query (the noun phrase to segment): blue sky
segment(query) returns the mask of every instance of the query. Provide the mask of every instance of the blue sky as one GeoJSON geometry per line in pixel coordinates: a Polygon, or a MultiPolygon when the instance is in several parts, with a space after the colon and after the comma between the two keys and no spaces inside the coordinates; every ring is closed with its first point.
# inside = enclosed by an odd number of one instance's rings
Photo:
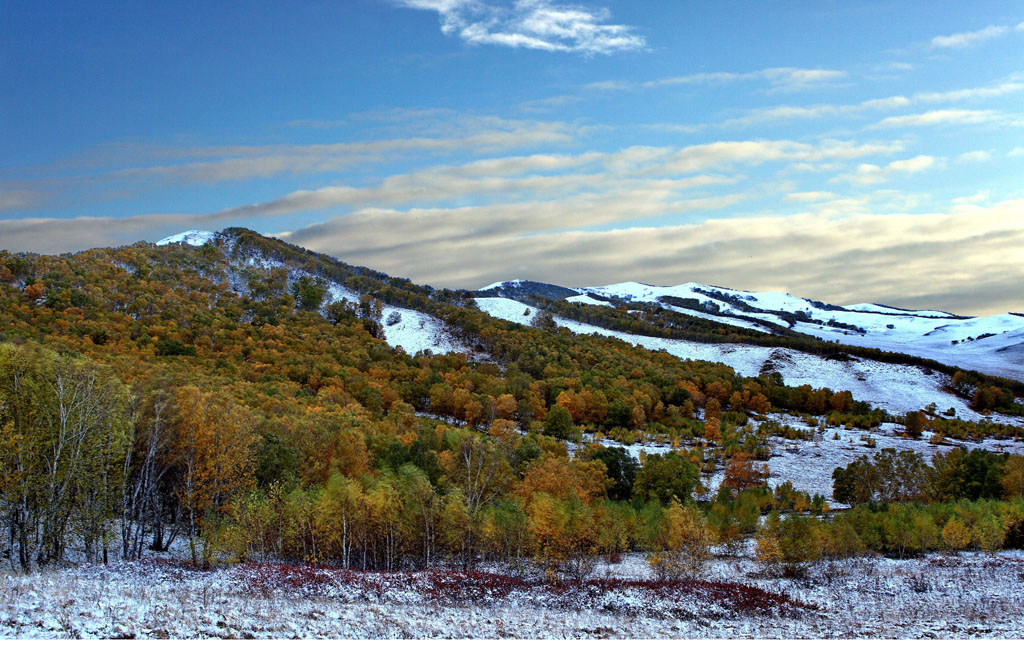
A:
{"type": "Polygon", "coordinates": [[[522,276],[567,285],[595,285],[630,280],[666,285],[694,281],[752,290],[780,290],[839,303],[871,301],[980,314],[1024,309],[1024,9],[1019,2],[611,2],[603,0],[348,0],[344,2],[80,3],[3,0],[0,48],[0,249],[60,252],[157,239],[183,229],[243,225],[349,261],[436,286],[475,287],[522,276]]]}

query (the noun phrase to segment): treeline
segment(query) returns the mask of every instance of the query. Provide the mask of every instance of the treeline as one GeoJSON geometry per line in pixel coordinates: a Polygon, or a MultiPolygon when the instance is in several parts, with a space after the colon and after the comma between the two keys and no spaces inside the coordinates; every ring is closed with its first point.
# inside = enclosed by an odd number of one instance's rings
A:
{"type": "MultiPolygon", "coordinates": [[[[741,447],[727,460],[723,485],[711,503],[694,504],[704,457],[699,449],[646,456],[640,465],[622,449],[591,445],[570,458],[564,442],[543,434],[520,432],[512,420],[495,419],[487,433],[420,419],[400,408],[376,420],[360,405],[325,406],[276,418],[247,409],[227,392],[206,392],[157,377],[128,387],[111,369],[36,346],[0,345],[0,426],[0,507],[7,522],[9,563],[26,570],[65,559],[69,549],[81,549],[90,561],[106,560],[114,547],[119,557],[135,558],[184,538],[196,563],[281,559],[387,571],[444,564],[470,568],[491,559],[553,578],[582,578],[600,557],[643,551],[661,578],[696,575],[718,544],[729,549],[756,533],[760,558],[769,566],[793,566],[822,557],[878,552],[906,555],[936,549],[997,548],[1018,543],[1024,511],[1020,502],[865,506],[826,521],[802,514],[829,515],[827,503],[784,484],[771,491],[765,484],[769,471],[741,447]],[[783,520],[773,515],[759,528],[764,512],[789,512],[783,520]]],[[[1024,494],[1020,459],[951,451],[947,470],[987,469],[980,479],[990,481],[999,460],[1000,494],[1011,499],[1024,494]]],[[[913,458],[882,451],[871,464],[892,493],[870,497],[873,502],[917,497],[906,485],[918,478],[913,458]]],[[[986,497],[986,487],[974,495],[975,477],[945,476],[956,484],[949,497],[986,497]]]]}
{"type": "Polygon", "coordinates": [[[836,559],[873,554],[907,557],[938,551],[980,550],[990,552],[1006,548],[1024,548],[1024,501],[1018,498],[1010,501],[987,500],[931,504],[892,504],[880,506],[861,506],[833,515],[828,520],[792,513],[785,516],[772,512],[757,533],[756,556],[766,569],[776,574],[800,574],[808,563],[823,559],[836,559]]]}

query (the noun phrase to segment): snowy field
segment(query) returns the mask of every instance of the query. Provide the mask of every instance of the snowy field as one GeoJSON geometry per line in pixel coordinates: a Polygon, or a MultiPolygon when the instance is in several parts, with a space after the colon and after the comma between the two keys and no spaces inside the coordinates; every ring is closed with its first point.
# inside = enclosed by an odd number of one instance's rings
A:
{"type": "MultiPolygon", "coordinates": [[[[772,456],[767,463],[771,474],[768,483],[772,488],[788,480],[795,489],[821,495],[832,502],[832,471],[838,467],[845,467],[861,456],[873,457],[874,453],[886,448],[920,453],[927,463],[936,452],[947,452],[959,446],[969,450],[978,449],[1024,455],[1024,442],[990,439],[960,442],[951,440],[948,444],[935,445],[928,442],[933,433],[925,432],[918,440],[902,436],[903,427],[895,424],[883,424],[874,430],[827,428],[821,437],[813,441],[799,441],[771,438],[772,456]],[[866,437],[875,441],[875,447],[867,447],[866,437]]],[[[810,429],[797,418],[784,415],[771,415],[772,419],[782,424],[805,430],[810,429]]],[[[704,484],[712,493],[717,490],[724,476],[723,470],[719,470],[710,476],[706,476],[704,484]]]]}
{"type": "Polygon", "coordinates": [[[867,558],[813,564],[803,579],[766,578],[749,555],[716,559],[701,580],[662,585],[653,581],[645,560],[629,554],[618,564],[601,564],[586,583],[555,586],[494,575],[441,571],[383,574],[256,563],[203,572],[175,562],[157,561],[71,568],[28,575],[0,574],[0,638],[575,638],[1023,638],[1024,620],[1019,610],[1024,602],[1024,551],[1008,551],[994,555],[937,555],[911,560],[867,558]]]}

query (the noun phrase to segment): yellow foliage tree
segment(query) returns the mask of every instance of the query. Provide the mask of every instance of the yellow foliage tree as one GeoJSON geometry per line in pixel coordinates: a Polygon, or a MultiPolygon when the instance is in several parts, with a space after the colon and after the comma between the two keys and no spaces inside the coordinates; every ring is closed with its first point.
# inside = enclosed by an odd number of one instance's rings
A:
{"type": "Polygon", "coordinates": [[[665,511],[658,526],[658,532],[653,546],[655,550],[649,558],[649,563],[660,580],[673,580],[685,577],[696,577],[702,572],[712,554],[710,549],[716,541],[716,536],[713,528],[702,513],[692,506],[683,506],[674,500],[665,511]]]}
{"type": "MultiPolygon", "coordinates": [[[[248,410],[233,404],[217,394],[202,392],[195,387],[181,387],[175,393],[175,410],[174,433],[170,457],[178,470],[179,482],[176,490],[179,502],[187,515],[191,556],[194,563],[198,563],[195,538],[207,519],[207,514],[217,512],[231,496],[248,490],[252,487],[253,450],[257,438],[254,418],[248,410]]],[[[204,547],[204,560],[208,558],[209,549],[204,547]]]]}

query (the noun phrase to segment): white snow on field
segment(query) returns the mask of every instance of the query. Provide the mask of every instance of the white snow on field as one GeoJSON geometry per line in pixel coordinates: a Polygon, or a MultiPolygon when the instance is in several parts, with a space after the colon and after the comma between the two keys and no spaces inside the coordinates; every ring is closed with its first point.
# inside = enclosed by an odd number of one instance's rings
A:
{"type": "Polygon", "coordinates": [[[715,558],[697,583],[684,583],[674,591],[634,583],[654,579],[643,554],[626,554],[618,564],[602,563],[592,573],[593,584],[556,586],[490,577],[471,578],[455,571],[375,573],[251,564],[203,572],[171,563],[145,562],[71,568],[27,575],[0,572],[0,639],[73,638],[306,638],[481,638],[498,639],[673,638],[677,639],[772,638],[1024,638],[1024,585],[1019,584],[1024,552],[937,554],[905,560],[871,557],[811,563],[800,579],[767,577],[752,555],[751,539],[740,547],[740,555],[715,558]]]}
{"type": "Polygon", "coordinates": [[[567,302],[602,306],[609,307],[613,306],[611,303],[593,298],[585,294],[581,295],[573,296],[565,298],[567,302]]]}
{"type": "Polygon", "coordinates": [[[829,341],[914,355],[966,368],[1017,379],[1024,379],[1024,316],[1009,313],[977,318],[959,317],[937,310],[903,310],[870,303],[861,303],[837,309],[822,309],[811,301],[780,292],[758,292],[738,291],[694,283],[665,287],[628,282],[601,287],[577,288],[580,293],[591,293],[638,302],[656,302],[661,295],[688,298],[713,305],[726,315],[696,312],[702,318],[737,325],[744,325],[735,321],[744,317],[759,318],[788,326],[781,318],[760,312],[740,309],[708,294],[726,294],[756,309],[805,314],[809,320],[799,322],[791,329],[829,341]],[[854,326],[863,331],[825,325],[830,321],[854,326]],[[822,325],[809,321],[822,321],[822,325]]]}
{"type": "Polygon", "coordinates": [[[216,232],[197,230],[191,230],[167,237],[156,242],[156,246],[162,246],[179,243],[194,246],[201,246],[213,240],[216,236],[216,232]]]}
{"type": "MultiPolygon", "coordinates": [[[[794,350],[737,344],[705,344],[624,333],[555,317],[556,324],[578,334],[592,334],[611,337],[654,351],[664,351],[682,359],[710,361],[728,365],[740,376],[757,377],[768,360],[771,369],[782,374],[784,382],[790,386],[810,385],[814,387],[827,387],[834,391],[849,390],[857,400],[868,402],[895,415],[921,409],[934,402],[940,409],[954,408],[958,417],[968,420],[979,420],[982,416],[970,409],[964,401],[944,390],[947,376],[913,367],[854,358],[850,361],[829,360],[794,350]]],[[[476,298],[478,306],[490,315],[527,326],[538,310],[515,300],[503,298],[476,298]]],[[[994,416],[992,420],[1019,423],[1017,419],[994,416]]]]}
{"type": "MultiPolygon", "coordinates": [[[[465,350],[450,334],[444,322],[431,315],[415,310],[384,304],[382,314],[382,324],[386,341],[392,348],[400,347],[407,353],[411,355],[428,349],[435,354],[444,354],[465,350]],[[390,324],[395,313],[399,318],[398,322],[390,324]]],[[[355,304],[359,304],[359,296],[349,289],[334,282],[328,282],[329,303],[343,300],[355,304]]]]}
{"type": "Polygon", "coordinates": [[[572,455],[584,448],[587,444],[596,443],[607,448],[622,448],[635,460],[639,460],[641,455],[660,454],[666,454],[676,450],[671,443],[659,443],[655,440],[649,439],[629,444],[619,442],[609,438],[605,438],[598,440],[593,438],[593,435],[585,434],[581,445],[566,441],[567,451],[572,455]]]}
{"type": "MultiPolygon", "coordinates": [[[[729,316],[716,315],[714,320],[717,322],[735,326],[756,331],[768,333],[770,330],[763,326],[743,319],[729,316]]],[[[706,313],[691,309],[673,306],[667,303],[658,303],[661,307],[674,312],[707,320],[710,316],[706,313]]],[[[758,315],[750,314],[750,316],[767,320],[781,327],[786,327],[789,325],[778,317],[770,314],[762,314],[758,315]]]]}
{"type": "Polygon", "coordinates": [[[466,350],[450,333],[445,323],[433,316],[414,310],[389,306],[385,306],[383,327],[386,340],[391,347],[401,347],[407,354],[414,354],[421,351],[429,350],[435,354],[445,354],[466,350]],[[399,314],[400,321],[394,324],[388,324],[393,313],[399,314]]]}
{"type": "MultiPolygon", "coordinates": [[[[767,464],[770,470],[769,486],[775,487],[789,480],[797,490],[820,495],[832,502],[832,473],[835,468],[847,466],[861,456],[873,457],[874,453],[886,448],[920,453],[928,463],[936,452],[947,452],[958,447],[1024,455],[1024,443],[1011,440],[950,441],[942,446],[929,443],[932,433],[926,431],[919,440],[902,436],[902,426],[894,424],[883,424],[876,429],[867,430],[827,427],[822,435],[811,441],[798,441],[775,438],[771,439],[772,455],[767,464]],[[867,447],[867,437],[875,442],[875,447],[867,447]]],[[[709,498],[717,491],[724,476],[724,471],[720,469],[711,475],[705,475],[705,487],[709,489],[709,498]]],[[[786,415],[770,415],[771,420],[803,430],[810,429],[798,418],[786,415]]]]}

